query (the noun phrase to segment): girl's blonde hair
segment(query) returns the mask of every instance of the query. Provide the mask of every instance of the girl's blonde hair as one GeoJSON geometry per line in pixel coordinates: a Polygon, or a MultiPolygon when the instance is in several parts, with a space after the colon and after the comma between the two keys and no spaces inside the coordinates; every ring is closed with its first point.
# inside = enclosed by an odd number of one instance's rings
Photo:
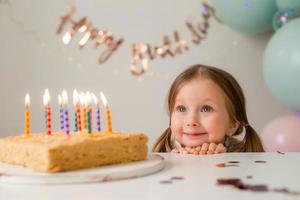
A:
{"type": "MultiPolygon", "coordinates": [[[[224,94],[226,107],[228,112],[230,121],[233,122],[238,122],[239,126],[237,130],[233,135],[234,136],[240,135],[245,127],[245,137],[240,141],[231,137],[226,139],[231,144],[227,146],[227,152],[264,152],[263,146],[261,141],[258,135],[254,129],[250,125],[246,113],[245,97],[240,86],[233,76],[225,71],[214,67],[197,64],[190,67],[183,72],[176,78],[171,87],[169,92],[168,99],[168,105],[169,117],[172,114],[175,102],[176,97],[179,91],[185,84],[194,79],[200,76],[204,78],[208,79],[212,81],[220,87],[224,94]]],[[[152,152],[170,152],[174,148],[172,145],[171,136],[172,134],[169,126],[162,134],[158,139],[153,148],[152,152]]]]}

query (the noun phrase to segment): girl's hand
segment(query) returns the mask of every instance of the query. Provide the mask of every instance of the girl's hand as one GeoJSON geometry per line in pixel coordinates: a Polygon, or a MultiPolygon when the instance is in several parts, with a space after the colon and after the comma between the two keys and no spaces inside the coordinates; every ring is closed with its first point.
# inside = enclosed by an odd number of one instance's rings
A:
{"type": "Polygon", "coordinates": [[[214,143],[204,143],[203,145],[202,143],[201,149],[199,154],[203,155],[206,154],[214,154],[225,153],[226,151],[226,150],[225,146],[221,143],[218,144],[214,143]]]}
{"type": "Polygon", "coordinates": [[[221,144],[209,143],[205,143],[201,146],[193,147],[188,147],[176,148],[172,149],[171,153],[189,154],[199,155],[212,154],[225,153],[226,151],[226,149],[224,145],[220,143],[221,144]]]}

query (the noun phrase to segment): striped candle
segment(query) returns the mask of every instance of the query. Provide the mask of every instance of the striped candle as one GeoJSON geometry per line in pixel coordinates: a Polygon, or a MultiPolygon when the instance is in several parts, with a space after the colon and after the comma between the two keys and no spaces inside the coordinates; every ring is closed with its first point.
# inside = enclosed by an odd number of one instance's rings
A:
{"type": "Polygon", "coordinates": [[[99,101],[97,97],[96,98],[95,94],[92,93],[92,97],[95,105],[96,107],[96,115],[97,127],[97,131],[100,132],[101,130],[101,125],[100,112],[99,101]]]}
{"type": "Polygon", "coordinates": [[[79,98],[80,96],[80,100],[82,107],[83,105],[83,132],[86,132],[87,128],[87,105],[86,98],[85,94],[81,92],[79,98]]]}
{"type": "Polygon", "coordinates": [[[58,95],[59,108],[60,116],[60,130],[63,131],[64,131],[64,111],[62,103],[62,99],[60,95],[58,95]]]}
{"type": "Polygon", "coordinates": [[[25,122],[24,120],[25,126],[24,124],[25,128],[24,126],[25,130],[25,135],[27,138],[30,134],[30,112],[29,108],[30,102],[30,98],[29,94],[26,94],[25,97],[25,122]]]}
{"type": "Polygon", "coordinates": [[[77,90],[75,89],[73,92],[73,101],[75,108],[75,112],[74,116],[75,114],[74,122],[75,120],[74,127],[74,132],[78,132],[78,125],[80,121],[78,121],[77,105],[79,104],[79,98],[77,90]]]}
{"type": "Polygon", "coordinates": [[[111,114],[110,109],[108,105],[107,100],[103,93],[101,92],[100,91],[100,95],[103,103],[106,109],[106,113],[107,125],[107,131],[110,133],[112,133],[112,127],[111,114]]]}
{"type": "Polygon", "coordinates": [[[52,111],[50,105],[50,95],[48,89],[46,89],[43,97],[43,102],[45,107],[45,111],[46,125],[46,130],[48,135],[51,135],[52,131],[51,122],[52,124],[52,118],[51,120],[52,113],[51,113],[52,111]]]}
{"type": "Polygon", "coordinates": [[[70,132],[69,119],[68,104],[68,96],[66,91],[64,90],[63,89],[62,96],[64,110],[64,114],[65,128],[65,132],[68,138],[70,137],[70,132]]]}
{"type": "Polygon", "coordinates": [[[82,131],[81,120],[81,107],[79,102],[76,107],[76,111],[77,115],[75,116],[77,116],[78,130],[80,133],[82,131]]]}
{"type": "Polygon", "coordinates": [[[91,134],[92,132],[92,98],[90,92],[88,92],[86,93],[87,107],[87,125],[88,133],[91,134]]]}

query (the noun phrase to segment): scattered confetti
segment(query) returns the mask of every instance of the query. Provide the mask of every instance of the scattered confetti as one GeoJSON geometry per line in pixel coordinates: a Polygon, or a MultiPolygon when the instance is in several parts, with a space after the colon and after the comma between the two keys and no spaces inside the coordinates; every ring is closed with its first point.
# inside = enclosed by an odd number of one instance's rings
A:
{"type": "Polygon", "coordinates": [[[262,160],[259,160],[255,161],[255,163],[265,163],[267,162],[262,160]]]}
{"type": "Polygon", "coordinates": [[[172,179],[170,180],[183,180],[185,178],[180,176],[175,176],[170,178],[172,179]]]}
{"type": "Polygon", "coordinates": [[[165,184],[171,184],[172,182],[172,180],[163,180],[158,183],[165,184]]]}
{"type": "Polygon", "coordinates": [[[222,168],[226,166],[226,164],[224,163],[220,163],[216,164],[217,167],[221,167],[222,168]]]}
{"type": "Polygon", "coordinates": [[[239,163],[241,162],[237,161],[229,161],[228,163],[234,164],[239,163]]]}
{"type": "Polygon", "coordinates": [[[220,168],[229,167],[233,166],[237,167],[240,165],[234,164],[229,164],[223,163],[219,163],[215,165],[220,168]]]}
{"type": "Polygon", "coordinates": [[[217,179],[217,185],[231,185],[236,188],[240,190],[247,190],[255,192],[270,192],[283,193],[291,195],[300,195],[300,192],[295,191],[291,191],[285,188],[279,189],[278,188],[274,189],[269,189],[267,185],[262,184],[252,185],[243,183],[240,178],[229,178],[227,179],[217,179]]]}

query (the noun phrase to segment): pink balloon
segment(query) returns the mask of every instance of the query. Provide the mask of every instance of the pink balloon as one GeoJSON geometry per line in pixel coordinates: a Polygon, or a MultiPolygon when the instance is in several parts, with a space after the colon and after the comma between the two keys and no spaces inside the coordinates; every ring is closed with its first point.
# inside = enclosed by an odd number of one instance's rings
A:
{"type": "Polygon", "coordinates": [[[297,115],[287,115],[276,118],[268,123],[265,127],[262,133],[262,138],[264,145],[266,151],[272,152],[276,151],[289,152],[296,152],[300,151],[300,117],[297,115]]]}

